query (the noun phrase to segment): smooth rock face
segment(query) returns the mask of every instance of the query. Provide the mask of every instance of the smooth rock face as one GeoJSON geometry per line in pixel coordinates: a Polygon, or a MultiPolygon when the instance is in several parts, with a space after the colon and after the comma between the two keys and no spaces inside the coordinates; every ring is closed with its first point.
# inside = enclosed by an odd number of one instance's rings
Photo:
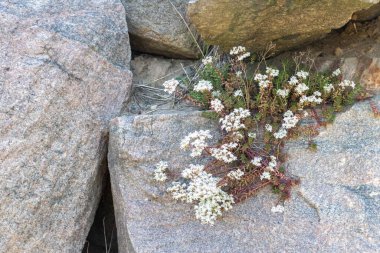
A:
{"type": "Polygon", "coordinates": [[[128,33],[123,6],[115,0],[53,1],[33,1],[18,0],[0,2],[0,196],[0,252],[80,252],[83,246],[92,222],[99,198],[104,167],[102,163],[105,157],[108,125],[110,119],[118,115],[124,98],[129,94],[132,76],[129,70],[130,52],[128,41],[128,33]]]}
{"type": "Polygon", "coordinates": [[[208,44],[219,45],[225,50],[229,50],[231,47],[240,45],[248,47],[251,51],[264,50],[271,41],[275,44],[278,51],[285,51],[310,42],[314,41],[323,37],[333,29],[340,28],[350,20],[353,13],[360,10],[367,8],[379,2],[378,0],[345,0],[331,1],[327,0],[317,1],[275,1],[259,0],[251,1],[245,0],[237,2],[233,0],[199,0],[189,4],[188,15],[191,22],[195,27],[201,36],[208,44]]]}
{"type": "Polygon", "coordinates": [[[171,0],[175,8],[170,3],[168,0],[121,0],[126,10],[126,14],[131,40],[131,45],[132,49],[137,51],[165,56],[172,58],[188,58],[192,59],[199,58],[200,52],[185,23],[178,13],[179,12],[185,20],[188,0],[171,0]]]}
{"type": "MultiPolygon", "coordinates": [[[[154,165],[161,160],[169,162],[171,175],[177,175],[190,162],[188,153],[179,149],[179,142],[187,133],[200,129],[218,129],[214,123],[201,117],[198,112],[119,117],[111,121],[109,161],[118,230],[119,252],[258,252],[377,252],[380,246],[380,218],[378,212],[380,205],[380,119],[375,119],[367,101],[355,105],[347,111],[337,116],[336,123],[321,132],[316,139],[318,151],[314,153],[306,149],[307,143],[301,140],[287,145],[290,158],[288,164],[289,172],[301,178],[301,185],[294,189],[292,199],[285,203],[285,212],[281,214],[271,213],[271,207],[277,205],[277,196],[271,194],[270,189],[265,189],[256,196],[226,212],[224,217],[212,227],[200,224],[194,217],[194,211],[190,205],[175,202],[165,191],[169,183],[158,183],[153,180],[154,165]]],[[[375,102],[380,106],[380,97],[375,102]]]]}

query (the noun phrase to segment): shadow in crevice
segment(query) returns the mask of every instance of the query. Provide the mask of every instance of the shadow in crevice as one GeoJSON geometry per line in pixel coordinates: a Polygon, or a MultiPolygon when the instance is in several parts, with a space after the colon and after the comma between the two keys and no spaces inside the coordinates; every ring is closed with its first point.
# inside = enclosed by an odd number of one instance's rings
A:
{"type": "Polygon", "coordinates": [[[110,177],[108,169],[104,176],[104,187],[102,193],[101,199],[97,210],[95,216],[94,221],[92,225],[86,240],[82,253],[118,253],[117,235],[114,211],[111,188],[110,177]]]}

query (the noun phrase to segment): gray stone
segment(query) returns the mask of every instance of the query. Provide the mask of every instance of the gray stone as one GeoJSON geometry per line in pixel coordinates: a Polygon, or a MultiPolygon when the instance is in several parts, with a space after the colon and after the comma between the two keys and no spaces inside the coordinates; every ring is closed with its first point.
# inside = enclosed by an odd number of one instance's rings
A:
{"type": "Polygon", "coordinates": [[[189,4],[188,11],[188,15],[191,22],[206,43],[219,46],[226,51],[235,46],[244,46],[253,51],[260,51],[265,50],[270,42],[276,44],[276,51],[285,51],[320,39],[329,33],[332,29],[336,29],[342,27],[350,20],[353,13],[360,10],[368,8],[380,1],[376,0],[345,0],[331,1],[327,0],[319,1],[289,1],[245,0],[237,2],[233,0],[199,0],[189,4]]]}
{"type": "MultiPolygon", "coordinates": [[[[132,49],[137,51],[165,56],[173,58],[189,58],[194,59],[200,57],[200,52],[193,37],[192,36],[183,19],[187,22],[186,13],[188,0],[153,0],[148,1],[144,0],[121,0],[125,7],[127,20],[131,37],[131,45],[132,49]],[[172,2],[175,8],[171,5],[170,1],[172,2]]],[[[195,37],[195,32],[193,31],[195,37]]]]}
{"type": "Polygon", "coordinates": [[[380,3],[374,5],[367,9],[359,11],[353,14],[352,19],[356,21],[365,21],[373,19],[379,16],[380,16],[380,3]]]}
{"type": "Polygon", "coordinates": [[[109,120],[118,115],[123,101],[130,91],[132,74],[129,69],[130,53],[124,8],[117,0],[45,1],[15,0],[17,1],[0,1],[0,193],[0,252],[80,252],[83,246],[92,222],[100,195],[102,177],[105,168],[102,164],[105,157],[108,126],[109,120]]]}
{"type": "MultiPolygon", "coordinates": [[[[251,252],[379,252],[380,218],[378,212],[380,205],[380,120],[373,117],[368,102],[363,102],[355,105],[347,111],[338,115],[335,123],[322,131],[316,139],[319,148],[316,153],[307,150],[307,143],[302,140],[290,143],[287,147],[289,154],[288,171],[301,179],[301,185],[295,188],[290,201],[285,202],[285,212],[281,214],[271,214],[271,207],[277,205],[277,197],[267,189],[230,210],[213,227],[202,225],[195,219],[193,210],[190,205],[174,202],[165,190],[169,183],[158,183],[153,180],[154,165],[161,160],[169,161],[171,178],[179,173],[190,161],[188,154],[179,149],[179,142],[189,132],[200,129],[218,129],[215,123],[200,117],[200,112],[147,115],[120,117],[111,121],[109,151],[108,155],[118,230],[119,252],[251,252]]],[[[380,96],[375,101],[380,107],[380,96]]]]}

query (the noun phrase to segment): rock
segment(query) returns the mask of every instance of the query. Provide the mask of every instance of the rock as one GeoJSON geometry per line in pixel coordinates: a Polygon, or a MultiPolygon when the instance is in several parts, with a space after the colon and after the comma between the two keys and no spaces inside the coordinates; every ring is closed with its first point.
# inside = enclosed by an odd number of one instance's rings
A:
{"type": "MultiPolygon", "coordinates": [[[[141,52],[154,54],[174,58],[186,58],[195,59],[200,57],[200,52],[184,20],[187,22],[186,14],[187,4],[188,0],[171,0],[174,6],[174,8],[168,0],[153,0],[149,1],[141,0],[121,0],[126,10],[131,40],[131,45],[132,49],[141,52]]],[[[193,32],[195,37],[195,30],[193,32]]]]}
{"type": "Polygon", "coordinates": [[[220,1],[218,0],[199,0],[189,4],[188,15],[190,20],[206,43],[214,45],[219,45],[225,50],[229,50],[231,47],[240,45],[245,46],[252,51],[260,51],[266,49],[270,42],[276,44],[277,51],[285,51],[319,39],[323,37],[333,29],[340,28],[349,21],[353,13],[371,6],[379,1],[362,0],[316,1],[274,1],[260,0],[250,1],[246,0],[238,2],[231,0],[220,1]]]}
{"type": "Polygon", "coordinates": [[[106,153],[107,131],[109,120],[118,115],[124,98],[129,95],[131,84],[131,73],[129,69],[130,53],[124,8],[117,0],[49,1],[15,0],[0,2],[0,96],[0,203],[0,252],[80,252],[92,223],[100,196],[102,177],[106,167],[102,164],[106,153]]]}
{"type": "Polygon", "coordinates": [[[365,21],[373,19],[379,16],[380,16],[380,3],[379,3],[375,5],[374,5],[367,9],[359,11],[353,14],[352,19],[352,20],[357,21],[365,21]]]}
{"type": "MultiPolygon", "coordinates": [[[[119,252],[252,252],[253,248],[257,252],[377,252],[380,246],[379,240],[380,222],[378,211],[380,204],[380,120],[374,118],[367,101],[355,105],[349,110],[337,116],[336,122],[320,134],[315,140],[319,148],[316,153],[307,150],[307,142],[302,140],[289,144],[287,148],[290,158],[288,165],[290,173],[301,178],[301,185],[294,189],[291,200],[286,202],[284,214],[271,213],[271,207],[277,205],[277,197],[267,189],[230,210],[213,226],[202,225],[194,218],[194,211],[190,205],[175,202],[165,190],[169,183],[158,183],[153,180],[154,165],[161,160],[168,161],[171,173],[176,175],[190,162],[188,153],[180,151],[179,142],[189,132],[200,129],[217,129],[215,123],[200,117],[200,112],[186,113],[181,112],[164,114],[121,117],[114,119],[111,123],[109,150],[108,155],[118,231],[119,252]]],[[[380,107],[380,96],[376,101],[380,107]]]]}
{"type": "Polygon", "coordinates": [[[131,62],[131,69],[134,77],[132,83],[137,84],[150,85],[148,86],[163,88],[162,84],[167,80],[181,76],[186,74],[183,72],[186,71],[190,76],[190,71],[187,67],[197,63],[194,61],[186,60],[170,59],[148,55],[141,55],[134,58],[131,62]]]}

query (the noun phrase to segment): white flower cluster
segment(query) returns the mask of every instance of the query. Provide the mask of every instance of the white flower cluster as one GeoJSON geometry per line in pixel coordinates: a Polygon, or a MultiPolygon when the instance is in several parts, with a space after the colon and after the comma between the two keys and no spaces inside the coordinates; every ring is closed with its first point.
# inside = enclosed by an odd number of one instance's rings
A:
{"type": "Polygon", "coordinates": [[[273,134],[276,139],[281,139],[287,136],[287,130],[292,128],[295,127],[299,120],[299,118],[295,115],[294,115],[292,111],[288,110],[288,111],[284,113],[283,123],[282,124],[279,130],[273,134]]]}
{"type": "Polygon", "coordinates": [[[260,179],[262,180],[267,179],[265,180],[270,180],[271,178],[271,174],[269,172],[265,171],[260,175],[260,179]]]}
{"type": "Polygon", "coordinates": [[[241,46],[237,46],[239,47],[233,47],[230,51],[230,55],[233,55],[238,57],[236,58],[240,61],[241,61],[246,58],[250,56],[250,53],[248,52],[246,52],[246,48],[241,46]]]}
{"type": "Polygon", "coordinates": [[[213,99],[210,103],[210,105],[211,109],[218,113],[223,111],[224,107],[224,106],[220,100],[218,99],[213,99]]]}
{"type": "Polygon", "coordinates": [[[220,119],[221,126],[222,130],[224,130],[228,132],[235,131],[245,128],[245,126],[241,121],[251,115],[248,109],[239,108],[238,109],[234,109],[234,111],[224,117],[225,118],[220,119]]]}
{"type": "Polygon", "coordinates": [[[197,85],[194,86],[194,91],[200,92],[207,91],[211,91],[213,88],[212,83],[209,81],[204,80],[200,80],[197,85]]]}
{"type": "Polygon", "coordinates": [[[237,90],[234,92],[234,97],[243,97],[243,93],[241,89],[237,90]]]}
{"type": "Polygon", "coordinates": [[[306,79],[309,75],[309,73],[305,71],[300,71],[296,73],[296,76],[301,79],[306,79]]]}
{"type": "Polygon", "coordinates": [[[256,138],[257,136],[257,134],[253,132],[249,132],[248,135],[249,138],[256,138]]]}
{"type": "Polygon", "coordinates": [[[323,99],[321,97],[321,92],[317,91],[315,91],[312,96],[307,96],[303,95],[300,99],[300,103],[301,105],[306,103],[310,103],[313,104],[311,103],[319,104],[323,102],[323,99]]]}
{"type": "Polygon", "coordinates": [[[279,74],[279,70],[273,68],[267,67],[266,70],[266,74],[267,74],[272,77],[277,77],[279,74]]]}
{"type": "Polygon", "coordinates": [[[277,160],[275,156],[271,155],[273,156],[270,156],[271,159],[269,163],[268,164],[267,170],[268,168],[271,172],[272,171],[276,168],[277,164],[277,160]]]}
{"type": "Polygon", "coordinates": [[[333,84],[330,83],[330,84],[325,85],[323,88],[326,93],[330,93],[333,89],[334,91],[334,87],[333,84]]]}
{"type": "Polygon", "coordinates": [[[273,128],[270,124],[266,124],[265,127],[266,131],[271,132],[272,132],[273,128]]]}
{"type": "Polygon", "coordinates": [[[209,130],[200,130],[191,133],[184,138],[181,142],[180,147],[181,145],[181,149],[186,149],[191,148],[191,157],[197,157],[201,155],[205,147],[209,146],[208,145],[206,141],[208,139],[212,139],[212,135],[211,135],[209,130]]]}
{"type": "Polygon", "coordinates": [[[270,83],[269,79],[268,81],[268,76],[266,75],[260,74],[260,73],[255,75],[254,80],[259,83],[259,87],[264,89],[268,87],[270,83]]]}
{"type": "Polygon", "coordinates": [[[356,85],[353,81],[347,80],[345,80],[338,84],[340,87],[345,88],[350,87],[354,89],[356,85]]]}
{"type": "Polygon", "coordinates": [[[219,148],[214,148],[210,149],[211,155],[217,159],[226,163],[230,163],[238,159],[237,158],[231,151],[232,150],[238,147],[238,144],[233,142],[232,143],[228,143],[224,144],[219,148]]]}
{"type": "Polygon", "coordinates": [[[230,55],[238,55],[246,52],[246,48],[242,46],[236,46],[238,47],[233,47],[230,51],[230,55]]]}
{"type": "Polygon", "coordinates": [[[174,92],[176,88],[179,84],[179,81],[174,79],[170,79],[172,80],[165,81],[163,84],[164,88],[164,91],[170,94],[174,93],[174,92]]]}
{"type": "Polygon", "coordinates": [[[219,91],[213,91],[212,94],[213,97],[219,97],[221,94],[221,92],[219,91]]]}
{"type": "Polygon", "coordinates": [[[212,56],[209,56],[205,57],[203,60],[202,58],[202,62],[204,65],[211,64],[212,64],[213,60],[212,56]]]}
{"type": "Polygon", "coordinates": [[[284,206],[280,205],[279,205],[272,207],[271,210],[272,213],[283,213],[285,209],[284,206]]]}
{"type": "Polygon", "coordinates": [[[244,172],[242,170],[238,169],[239,170],[232,171],[227,174],[227,175],[230,179],[239,180],[241,179],[244,174],[244,172]]]}
{"type": "Polygon", "coordinates": [[[254,157],[251,161],[251,163],[255,166],[259,167],[263,164],[261,164],[262,160],[262,157],[254,157]]]}
{"type": "Polygon", "coordinates": [[[291,86],[293,86],[299,83],[299,81],[296,76],[292,76],[288,82],[291,86]]]}
{"type": "Polygon", "coordinates": [[[295,91],[300,95],[302,95],[305,91],[309,90],[309,87],[304,83],[300,83],[296,86],[295,91]]]}
{"type": "Polygon", "coordinates": [[[194,206],[196,218],[200,220],[204,224],[209,224],[213,225],[218,216],[222,216],[222,211],[226,211],[232,208],[232,204],[234,203],[233,197],[225,192],[217,185],[219,179],[214,177],[210,174],[204,171],[202,165],[190,165],[190,168],[182,175],[191,180],[188,185],[177,182],[173,183],[172,187],[168,188],[168,192],[172,193],[173,198],[178,200],[185,201],[192,204],[195,200],[199,202],[194,206]]]}
{"type": "Polygon", "coordinates": [[[156,181],[160,181],[162,182],[166,180],[167,179],[167,175],[165,173],[168,167],[168,163],[163,161],[160,161],[160,162],[156,164],[156,169],[154,171],[154,178],[156,181]]]}
{"type": "Polygon", "coordinates": [[[339,68],[335,70],[332,74],[333,77],[337,77],[341,74],[341,70],[339,68]]]}
{"type": "Polygon", "coordinates": [[[277,91],[277,95],[281,97],[286,98],[289,94],[290,91],[287,89],[278,89],[277,91]]]}

